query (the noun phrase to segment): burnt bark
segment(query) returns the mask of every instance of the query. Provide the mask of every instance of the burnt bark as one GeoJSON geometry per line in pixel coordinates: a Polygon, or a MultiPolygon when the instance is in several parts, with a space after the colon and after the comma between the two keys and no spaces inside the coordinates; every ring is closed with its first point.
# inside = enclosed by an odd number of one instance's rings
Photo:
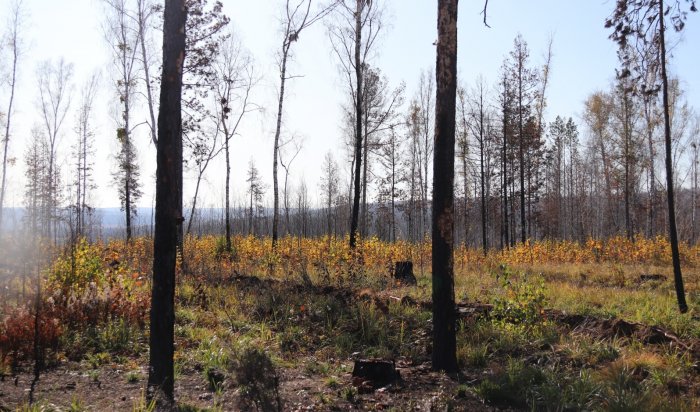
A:
{"type": "Polygon", "coordinates": [[[361,57],[362,37],[362,13],[364,2],[363,0],[356,0],[355,25],[355,50],[354,52],[356,84],[355,119],[355,140],[354,145],[355,153],[354,188],[349,244],[351,249],[356,248],[359,216],[360,201],[361,167],[363,132],[362,134],[363,87],[362,83],[363,77],[363,66],[361,57]]]}
{"type": "Polygon", "coordinates": [[[433,341],[432,364],[433,369],[449,372],[457,372],[456,349],[456,314],[454,298],[454,270],[453,266],[454,228],[454,180],[457,66],[457,22],[458,0],[438,0],[438,37],[436,71],[436,106],[433,175],[432,240],[432,291],[433,313],[433,341]]]}
{"type": "Polygon", "coordinates": [[[152,298],[150,316],[150,338],[148,390],[149,395],[166,404],[172,404],[174,397],[174,325],[175,315],[174,306],[176,261],[179,230],[183,222],[182,211],[182,121],[181,113],[182,75],[185,50],[187,9],[185,0],[166,0],[164,10],[163,54],[162,79],[158,125],[155,220],[152,298]]]}
{"type": "Polygon", "coordinates": [[[669,234],[671,246],[675,288],[680,312],[685,313],[689,310],[685,298],[684,286],[681,269],[675,213],[674,194],[671,130],[670,125],[668,88],[668,79],[666,69],[665,26],[664,17],[664,4],[663,0],[659,0],[659,21],[660,25],[659,30],[660,59],[662,86],[662,100],[664,119],[665,149],[665,159],[667,183],[667,196],[669,219],[669,234]]]}

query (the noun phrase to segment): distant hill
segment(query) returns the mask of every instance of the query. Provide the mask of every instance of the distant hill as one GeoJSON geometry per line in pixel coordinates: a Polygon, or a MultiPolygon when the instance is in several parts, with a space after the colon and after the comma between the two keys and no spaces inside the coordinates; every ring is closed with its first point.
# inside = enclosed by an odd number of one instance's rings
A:
{"type": "MultiPolygon", "coordinates": [[[[113,229],[125,227],[125,219],[124,212],[117,208],[97,208],[93,210],[95,219],[105,229],[113,229]]],[[[25,208],[6,208],[3,213],[6,215],[2,218],[9,229],[13,230],[21,226],[25,215],[25,208]]],[[[141,207],[137,209],[137,214],[136,225],[146,225],[150,224],[152,217],[152,209],[141,207]]]]}

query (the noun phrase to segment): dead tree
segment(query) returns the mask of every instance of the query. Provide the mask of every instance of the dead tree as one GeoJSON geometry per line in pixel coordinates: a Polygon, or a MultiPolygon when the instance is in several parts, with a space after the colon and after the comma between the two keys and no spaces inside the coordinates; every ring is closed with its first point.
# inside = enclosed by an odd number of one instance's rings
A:
{"type": "Polygon", "coordinates": [[[150,321],[148,395],[160,399],[164,405],[173,405],[174,399],[174,319],[175,273],[179,230],[183,222],[182,211],[182,117],[181,110],[183,61],[184,63],[187,11],[186,0],[166,0],[164,10],[163,59],[158,127],[155,221],[153,270],[150,321]]]}
{"type": "Polygon", "coordinates": [[[21,31],[24,20],[24,12],[22,0],[15,0],[11,6],[7,37],[8,43],[11,53],[11,65],[9,83],[9,98],[7,108],[5,115],[5,126],[4,135],[2,141],[3,150],[2,165],[2,179],[0,182],[0,234],[2,230],[3,224],[4,201],[5,197],[7,176],[8,156],[9,145],[11,133],[11,123],[13,115],[15,91],[17,83],[17,70],[19,62],[24,46],[24,41],[21,31]]]}
{"type": "Polygon", "coordinates": [[[280,84],[276,125],[273,148],[273,210],[272,233],[272,248],[274,249],[278,240],[279,210],[278,165],[280,158],[280,138],[282,125],[285,82],[293,77],[287,75],[287,67],[288,61],[291,56],[291,47],[293,43],[297,42],[302,31],[328,14],[335,4],[323,8],[313,14],[310,13],[312,0],[302,0],[294,2],[287,0],[285,4],[285,11],[282,22],[283,28],[283,40],[279,56],[280,84]]]}
{"type": "Polygon", "coordinates": [[[679,32],[684,28],[687,15],[681,3],[690,4],[689,11],[696,12],[695,0],[670,0],[668,8],[664,6],[664,0],[639,0],[632,2],[619,0],[612,16],[606,20],[606,27],[614,29],[610,38],[618,44],[620,51],[619,55],[622,64],[621,77],[634,76],[636,81],[640,83],[642,92],[653,94],[661,91],[664,122],[666,176],[667,180],[667,198],[669,218],[669,234],[671,246],[676,294],[680,312],[685,313],[689,309],[686,302],[681,269],[675,211],[671,126],[669,111],[669,85],[666,67],[667,63],[666,48],[666,18],[669,18],[675,31],[679,32]],[[649,72],[658,73],[662,84],[645,82],[649,72]],[[632,44],[633,53],[626,53],[632,44]]]}
{"type": "Polygon", "coordinates": [[[456,315],[454,289],[453,249],[454,245],[454,172],[455,150],[457,71],[457,24],[458,0],[438,0],[438,41],[437,45],[435,139],[433,165],[432,243],[432,273],[433,331],[432,366],[434,370],[453,372],[457,371],[456,348],[456,315]]]}

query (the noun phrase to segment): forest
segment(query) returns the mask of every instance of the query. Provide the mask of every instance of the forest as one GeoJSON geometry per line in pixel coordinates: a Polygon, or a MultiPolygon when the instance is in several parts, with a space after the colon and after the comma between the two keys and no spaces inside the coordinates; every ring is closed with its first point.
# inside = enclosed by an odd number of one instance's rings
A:
{"type": "Polygon", "coordinates": [[[700,144],[700,116],[693,104],[696,91],[674,69],[690,26],[696,25],[696,0],[620,0],[606,3],[608,17],[598,22],[617,56],[607,87],[589,91],[576,114],[563,115],[549,101],[557,68],[557,35],[553,32],[542,50],[532,50],[523,34],[514,36],[509,50],[493,50],[503,61],[492,76],[462,76],[463,54],[473,40],[457,34],[476,24],[498,31],[488,0],[479,3],[479,15],[464,13],[457,0],[437,0],[431,63],[412,84],[389,77],[381,65],[382,39],[392,28],[392,9],[413,6],[390,0],[276,0],[272,75],[264,75],[225,0],[95,0],[102,38],[94,40],[109,57],[109,67],[89,73],[65,59],[44,59],[28,71],[26,60],[32,53],[32,0],[12,0],[1,4],[0,58],[0,411],[172,410],[177,411],[427,410],[678,411],[700,410],[700,225],[698,211],[700,144]],[[305,50],[321,47],[314,58],[333,61],[339,121],[327,102],[300,102],[294,85],[308,80],[297,64],[305,50]],[[297,105],[314,106],[313,118],[334,120],[333,150],[319,151],[291,126],[297,105]],[[242,157],[252,130],[270,137],[263,156],[242,157]],[[107,218],[104,198],[118,201],[119,219],[107,218]],[[262,103],[259,90],[274,89],[274,102],[262,103]],[[311,32],[322,34],[323,42],[312,41],[311,32]],[[109,162],[98,155],[110,147],[109,162]]]}

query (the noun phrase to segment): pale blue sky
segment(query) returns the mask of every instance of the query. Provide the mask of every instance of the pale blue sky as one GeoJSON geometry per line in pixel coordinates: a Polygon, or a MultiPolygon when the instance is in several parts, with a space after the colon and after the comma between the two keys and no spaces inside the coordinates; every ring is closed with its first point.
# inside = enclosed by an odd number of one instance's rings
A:
{"type": "MultiPolygon", "coordinates": [[[[548,38],[554,36],[553,57],[546,118],[549,122],[557,115],[579,117],[584,99],[593,91],[608,88],[617,66],[616,48],[602,24],[614,6],[614,0],[539,0],[521,1],[490,0],[488,12],[489,28],[484,27],[480,13],[484,2],[461,0],[459,12],[459,60],[460,82],[471,85],[480,73],[493,85],[504,57],[511,49],[515,36],[520,32],[529,44],[532,64],[541,65],[548,38]]],[[[110,64],[100,26],[102,5],[99,0],[24,0],[30,13],[25,32],[29,46],[21,68],[16,117],[13,129],[12,155],[21,160],[26,139],[37,116],[35,69],[37,62],[62,57],[75,65],[77,86],[94,70],[102,70],[103,85],[95,107],[98,136],[95,205],[116,207],[118,200],[109,175],[114,166],[111,155],[117,148],[108,100],[113,94],[109,81],[110,64]]],[[[286,103],[286,131],[304,138],[304,149],[292,166],[292,180],[295,184],[303,175],[314,198],[323,155],[330,149],[340,163],[344,158],[341,140],[339,105],[346,100],[345,91],[323,24],[319,24],[304,32],[294,47],[295,58],[290,72],[304,76],[290,81],[286,103]]],[[[223,0],[224,8],[245,45],[253,55],[262,80],[255,94],[256,102],[266,107],[265,112],[249,117],[232,149],[234,198],[244,193],[244,176],[250,157],[254,158],[267,184],[271,187],[271,153],[278,82],[274,57],[280,40],[277,19],[282,4],[280,0],[235,1],[223,0]]],[[[380,67],[393,86],[406,81],[408,100],[414,94],[420,71],[435,65],[436,0],[385,0],[387,24],[372,65],[380,67]]],[[[700,81],[697,45],[700,40],[700,18],[691,14],[682,42],[675,47],[671,70],[681,78],[691,105],[700,108],[700,81]]],[[[144,127],[138,134],[144,193],[141,205],[151,205],[155,154],[144,127]]],[[[216,162],[208,173],[201,206],[222,204],[222,162],[216,162]]],[[[22,203],[23,164],[20,160],[11,170],[9,201],[17,206],[22,203]]],[[[61,163],[68,167],[67,153],[74,139],[72,113],[63,128],[61,163]]],[[[3,0],[0,6],[0,21],[6,21],[8,0],[3,0]]],[[[75,87],[73,108],[77,106],[79,88],[75,87]]],[[[4,110],[7,95],[3,92],[0,101],[4,110]]],[[[187,179],[186,192],[192,185],[192,179],[187,179]]]]}

